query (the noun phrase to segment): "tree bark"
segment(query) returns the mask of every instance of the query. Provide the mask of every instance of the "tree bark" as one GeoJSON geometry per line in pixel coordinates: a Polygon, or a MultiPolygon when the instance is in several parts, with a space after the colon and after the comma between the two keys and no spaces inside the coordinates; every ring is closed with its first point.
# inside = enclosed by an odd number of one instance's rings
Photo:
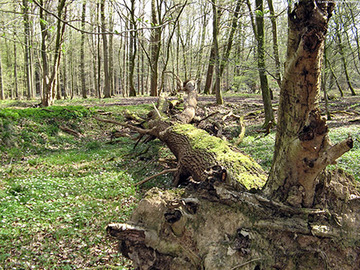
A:
{"type": "Polygon", "coordinates": [[[320,75],[323,56],[324,44],[328,21],[334,6],[333,2],[322,3],[315,1],[308,2],[302,1],[290,12],[289,25],[288,50],[284,77],[280,95],[278,122],[274,158],[268,182],[264,192],[269,196],[288,203],[294,206],[302,206],[309,207],[313,205],[318,175],[324,170],[326,166],[332,163],[344,153],[352,148],[353,141],[350,137],[346,140],[332,146],[328,136],[328,128],[325,121],[321,116],[318,102],[320,87],[320,75]]]}
{"type": "Polygon", "coordinates": [[[257,29],[256,33],[258,56],[258,65],[259,73],[261,88],[262,98],[264,103],[265,119],[263,126],[267,131],[270,128],[274,120],[274,117],[271,100],[271,95],[266,74],[265,55],[265,45],[264,22],[264,15],[263,0],[255,0],[256,8],[256,29],[257,29]]]}
{"type": "Polygon", "coordinates": [[[0,57],[0,100],[4,100],[5,98],[4,90],[3,85],[3,81],[2,68],[1,59],[1,55],[0,57]]]}
{"type": "Polygon", "coordinates": [[[220,57],[219,52],[218,37],[219,25],[217,13],[216,0],[212,0],[213,16],[213,44],[214,50],[215,70],[215,78],[214,87],[216,98],[216,104],[220,105],[224,103],[222,96],[221,87],[221,83],[220,62],[220,57]]]}
{"type": "Polygon", "coordinates": [[[272,26],[273,46],[274,56],[276,73],[275,74],[275,78],[280,89],[281,87],[281,79],[280,64],[279,51],[278,46],[277,29],[276,18],[272,0],[267,0],[270,13],[270,18],[272,26]]]}
{"type": "Polygon", "coordinates": [[[104,98],[111,98],[110,84],[109,67],[109,57],[108,50],[107,37],[106,30],[105,9],[105,0],[102,0],[101,3],[100,7],[101,23],[101,28],[103,43],[103,47],[104,67],[104,98]]]}
{"type": "MultiPolygon", "coordinates": [[[[86,82],[85,67],[85,33],[81,33],[80,55],[80,65],[81,89],[81,93],[83,98],[87,98],[86,82]]],[[[82,6],[81,25],[81,29],[84,30],[85,30],[86,9],[86,1],[83,1],[82,6]]]]}
{"type": "MultiPolygon", "coordinates": [[[[55,94],[56,85],[60,82],[57,81],[60,63],[61,57],[61,45],[63,40],[63,36],[65,31],[65,24],[59,19],[57,21],[57,27],[54,53],[52,69],[50,75],[49,70],[48,61],[46,47],[46,41],[49,34],[47,30],[47,24],[44,17],[43,12],[44,5],[43,1],[40,1],[41,5],[40,12],[40,25],[42,32],[42,49],[43,71],[43,89],[42,106],[49,106],[53,105],[55,94]]],[[[66,15],[66,10],[65,6],[66,0],[59,0],[57,8],[57,14],[58,18],[62,18],[65,17],[64,12],[66,15]]]]}
{"type": "Polygon", "coordinates": [[[153,0],[151,2],[151,22],[153,27],[155,27],[151,30],[150,45],[151,54],[150,69],[150,96],[158,96],[158,63],[161,44],[161,28],[154,26],[158,26],[159,21],[158,21],[156,12],[158,7],[157,8],[156,2],[157,1],[153,0]]]}
{"type": "Polygon", "coordinates": [[[33,91],[32,87],[32,79],[30,65],[31,65],[30,52],[30,31],[29,10],[29,4],[27,0],[23,0],[22,3],[23,8],[24,26],[24,41],[25,45],[24,52],[25,75],[26,81],[26,95],[28,99],[31,99],[33,95],[32,96],[33,91]]]}
{"type": "Polygon", "coordinates": [[[343,68],[345,75],[346,81],[350,90],[352,95],[355,96],[356,94],[356,93],[352,85],[348,70],[348,66],[344,51],[344,47],[338,23],[335,23],[336,27],[336,35],[338,43],[338,47],[341,58],[341,63],[342,61],[343,68]]]}

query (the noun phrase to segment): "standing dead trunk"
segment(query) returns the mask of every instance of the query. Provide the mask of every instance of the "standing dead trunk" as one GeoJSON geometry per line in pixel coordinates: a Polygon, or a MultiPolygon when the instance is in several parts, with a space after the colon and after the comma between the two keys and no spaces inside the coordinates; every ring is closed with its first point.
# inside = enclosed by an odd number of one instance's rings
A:
{"type": "Polygon", "coordinates": [[[332,163],[344,153],[352,148],[352,139],[350,138],[333,146],[329,140],[326,122],[321,116],[318,103],[321,77],[320,76],[327,25],[334,6],[334,2],[308,1],[300,1],[290,14],[289,23],[288,51],[282,88],[281,88],[277,130],[273,163],[270,175],[264,192],[270,196],[295,206],[311,207],[313,204],[318,175],[324,170],[326,166],[332,163]]]}

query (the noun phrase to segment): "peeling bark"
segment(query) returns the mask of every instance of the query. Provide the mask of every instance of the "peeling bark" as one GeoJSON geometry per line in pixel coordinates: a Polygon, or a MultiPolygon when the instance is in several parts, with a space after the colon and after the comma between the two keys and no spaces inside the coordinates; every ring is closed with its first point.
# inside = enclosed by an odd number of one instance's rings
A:
{"type": "Polygon", "coordinates": [[[352,141],[351,137],[332,147],[328,134],[328,130],[325,119],[321,118],[318,101],[319,97],[321,78],[320,74],[323,55],[325,37],[327,29],[327,24],[334,6],[332,1],[300,1],[289,15],[289,25],[288,52],[283,83],[281,88],[277,131],[273,164],[269,178],[265,188],[265,194],[272,197],[298,207],[311,207],[313,204],[318,175],[324,170],[327,165],[334,163],[337,158],[352,148],[352,141]]]}

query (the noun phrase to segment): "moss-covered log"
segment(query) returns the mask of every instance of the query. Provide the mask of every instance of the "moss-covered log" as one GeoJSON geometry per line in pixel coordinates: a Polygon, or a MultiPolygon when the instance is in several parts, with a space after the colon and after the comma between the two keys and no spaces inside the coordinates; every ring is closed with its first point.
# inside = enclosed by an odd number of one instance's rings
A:
{"type": "Polygon", "coordinates": [[[209,170],[215,166],[223,168],[223,173],[222,180],[236,188],[241,190],[255,188],[260,188],[264,185],[266,178],[264,171],[261,168],[253,159],[243,154],[237,149],[232,147],[226,142],[216,137],[209,135],[206,131],[196,128],[189,124],[172,124],[158,120],[150,123],[151,129],[147,131],[149,135],[155,136],[165,143],[176,157],[178,162],[178,171],[174,180],[174,185],[177,186],[191,177],[194,182],[201,182],[208,178],[209,170]]]}

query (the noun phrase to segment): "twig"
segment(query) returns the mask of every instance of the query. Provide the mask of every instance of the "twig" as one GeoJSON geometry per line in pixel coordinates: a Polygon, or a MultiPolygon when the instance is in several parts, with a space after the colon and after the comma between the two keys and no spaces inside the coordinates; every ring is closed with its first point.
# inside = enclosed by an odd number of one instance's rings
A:
{"type": "Polygon", "coordinates": [[[137,186],[142,185],[142,184],[147,182],[152,179],[164,174],[166,174],[171,172],[175,172],[179,169],[177,168],[170,168],[172,169],[167,169],[162,171],[162,172],[159,173],[146,178],[143,180],[135,184],[135,186],[137,186]]]}
{"type": "Polygon", "coordinates": [[[241,264],[236,265],[235,267],[231,268],[231,270],[234,270],[244,266],[253,262],[261,260],[261,258],[255,258],[257,259],[253,259],[241,264]]]}
{"type": "Polygon", "coordinates": [[[139,128],[135,126],[126,123],[122,123],[111,119],[105,119],[99,118],[95,116],[94,115],[94,119],[95,119],[102,122],[116,124],[114,125],[118,125],[129,128],[133,130],[134,130],[140,134],[151,134],[155,128],[151,129],[147,129],[139,128]]]}
{"type": "Polygon", "coordinates": [[[220,113],[219,111],[216,111],[203,118],[199,121],[200,124],[203,120],[204,121],[213,116],[220,113]]]}
{"type": "Polygon", "coordinates": [[[65,126],[61,126],[63,125],[59,126],[59,128],[63,131],[72,135],[76,137],[81,137],[81,134],[78,132],[65,126]]]}

